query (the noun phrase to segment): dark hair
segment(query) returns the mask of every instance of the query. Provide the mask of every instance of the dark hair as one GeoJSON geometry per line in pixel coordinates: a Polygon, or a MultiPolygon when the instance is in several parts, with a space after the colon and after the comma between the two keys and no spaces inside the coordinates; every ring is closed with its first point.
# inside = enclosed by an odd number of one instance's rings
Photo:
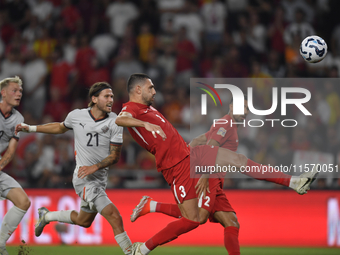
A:
{"type": "MultiPolygon", "coordinates": [[[[247,94],[244,94],[244,100],[247,100],[248,102],[247,94]]],[[[233,102],[233,98],[232,96],[230,103],[231,105],[233,102]]]]}
{"type": "Polygon", "coordinates": [[[136,74],[132,74],[129,78],[127,84],[127,89],[128,93],[130,93],[132,89],[133,89],[136,84],[146,79],[151,79],[148,75],[141,73],[134,73],[136,74]]]}
{"type": "Polygon", "coordinates": [[[101,91],[105,89],[111,89],[112,91],[112,87],[109,83],[105,82],[98,82],[94,84],[93,84],[90,89],[88,95],[90,99],[88,106],[91,107],[96,103],[93,103],[92,98],[92,96],[98,97],[101,91]]]}

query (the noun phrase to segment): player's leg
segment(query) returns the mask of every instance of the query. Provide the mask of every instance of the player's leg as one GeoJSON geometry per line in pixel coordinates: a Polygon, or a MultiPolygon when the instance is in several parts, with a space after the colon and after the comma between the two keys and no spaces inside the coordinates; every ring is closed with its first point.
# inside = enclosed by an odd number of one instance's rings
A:
{"type": "Polygon", "coordinates": [[[225,247],[230,255],[236,255],[240,254],[240,248],[238,238],[240,225],[237,218],[234,210],[228,200],[222,188],[222,182],[221,185],[217,188],[216,193],[216,198],[213,211],[210,216],[210,222],[219,222],[224,228],[224,243],[225,247]]]}
{"type": "Polygon", "coordinates": [[[181,212],[177,204],[162,203],[160,202],[154,201],[151,197],[147,196],[143,196],[139,203],[133,210],[133,212],[130,218],[131,222],[132,222],[136,221],[139,217],[143,216],[149,213],[153,213],[155,212],[162,213],[166,215],[178,218],[182,217],[181,212]]]}
{"type": "Polygon", "coordinates": [[[116,242],[117,242],[125,254],[131,254],[131,249],[132,243],[129,237],[125,231],[124,229],[123,222],[122,218],[116,206],[111,202],[107,196],[102,196],[95,200],[95,205],[99,213],[108,221],[111,226],[113,230],[116,242]]]}
{"type": "MultiPolygon", "coordinates": [[[[316,177],[318,172],[314,169],[299,176],[294,176],[288,175],[280,171],[274,171],[273,166],[268,166],[257,163],[249,159],[245,156],[223,148],[219,148],[217,153],[216,160],[216,165],[223,166],[235,166],[241,173],[251,177],[258,180],[263,180],[271,182],[292,188],[300,194],[305,194],[316,177]]],[[[209,145],[205,148],[209,151],[209,145]]]]}
{"type": "Polygon", "coordinates": [[[240,253],[240,249],[238,237],[239,235],[239,231],[240,225],[234,212],[233,212],[218,211],[214,213],[214,217],[224,228],[224,243],[225,247],[227,250],[229,255],[239,255],[240,253]]]}
{"type": "MultiPolygon", "coordinates": [[[[151,197],[147,196],[143,196],[139,203],[134,210],[130,218],[132,223],[140,217],[145,215],[149,213],[155,213],[153,212],[161,213],[176,218],[181,218],[182,216],[181,212],[177,204],[162,203],[160,202],[154,201],[151,197]]],[[[209,217],[209,213],[211,212],[211,208],[213,208],[214,203],[217,189],[220,184],[220,179],[209,178],[209,183],[210,193],[207,193],[205,198],[203,200],[203,195],[199,198],[198,202],[199,210],[199,222],[202,224],[206,222],[209,217]],[[206,210],[201,210],[201,208],[204,209],[206,210]]],[[[195,183],[196,185],[199,179],[195,179],[195,183]]]]}
{"type": "MultiPolygon", "coordinates": [[[[173,204],[157,202],[152,199],[151,197],[147,196],[143,196],[143,197],[140,202],[133,211],[133,213],[131,216],[131,221],[133,222],[140,217],[145,215],[149,213],[156,213],[154,212],[160,213],[176,218],[181,218],[182,216],[181,212],[177,204],[173,204]]],[[[200,224],[204,224],[208,219],[209,217],[209,213],[210,212],[205,209],[201,208],[199,208],[199,220],[200,224]]]]}
{"type": "MultiPolygon", "coordinates": [[[[179,205],[180,210],[183,217],[170,223],[163,229],[152,237],[146,242],[143,244],[134,244],[133,250],[132,254],[145,255],[158,246],[166,243],[171,241],[175,239],[179,236],[192,230],[199,226],[199,214],[196,193],[195,194],[194,180],[190,178],[190,173],[189,169],[190,165],[190,160],[188,156],[187,158],[180,163],[174,168],[171,170],[165,170],[168,171],[172,171],[171,177],[173,177],[173,181],[171,184],[173,193],[175,197],[176,201],[179,205]]],[[[169,184],[169,180],[163,172],[164,177],[166,178],[169,184]]]]}
{"type": "Polygon", "coordinates": [[[7,252],[5,248],[7,240],[8,240],[19,224],[30,206],[30,201],[27,195],[17,182],[11,177],[7,175],[6,178],[9,183],[7,184],[13,183],[14,188],[9,188],[3,191],[1,195],[4,198],[6,198],[11,201],[14,205],[6,214],[3,219],[0,231],[0,252],[4,254],[7,252]]]}

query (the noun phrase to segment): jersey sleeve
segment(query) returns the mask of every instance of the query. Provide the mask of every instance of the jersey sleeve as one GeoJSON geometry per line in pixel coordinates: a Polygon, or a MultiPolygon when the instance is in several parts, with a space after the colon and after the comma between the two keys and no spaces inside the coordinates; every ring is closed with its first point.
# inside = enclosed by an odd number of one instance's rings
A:
{"type": "Polygon", "coordinates": [[[123,107],[121,111],[122,112],[127,112],[131,114],[133,118],[136,118],[137,115],[136,110],[132,105],[127,105],[123,107]]]}
{"type": "Polygon", "coordinates": [[[210,134],[206,135],[208,141],[211,139],[213,139],[219,143],[220,145],[224,144],[224,143],[228,138],[230,134],[228,132],[228,128],[225,126],[220,125],[216,125],[216,126],[211,128],[211,129],[208,133],[210,134]]]}
{"type": "Polygon", "coordinates": [[[75,114],[75,112],[78,110],[74,110],[70,112],[65,119],[63,123],[65,127],[69,129],[73,129],[73,121],[75,114]]]}
{"type": "Polygon", "coordinates": [[[116,126],[113,131],[110,139],[110,144],[113,145],[122,145],[123,141],[123,127],[119,126],[116,125],[116,126]]]}
{"type": "MultiPolygon", "coordinates": [[[[17,120],[18,118],[17,123],[17,124],[24,123],[24,117],[19,113],[17,120]]],[[[19,140],[20,136],[20,132],[19,132],[15,135],[14,131],[13,134],[13,138],[17,140],[19,140]]]]}

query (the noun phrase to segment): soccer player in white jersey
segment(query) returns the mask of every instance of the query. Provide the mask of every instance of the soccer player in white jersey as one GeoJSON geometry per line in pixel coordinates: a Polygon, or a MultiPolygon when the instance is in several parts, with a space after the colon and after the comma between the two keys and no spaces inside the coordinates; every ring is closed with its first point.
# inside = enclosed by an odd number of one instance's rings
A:
{"type": "Polygon", "coordinates": [[[105,82],[98,82],[91,86],[89,92],[90,102],[87,109],[77,109],[70,112],[63,123],[49,123],[44,125],[30,126],[23,123],[16,126],[16,132],[22,131],[29,132],[36,132],[52,134],[61,134],[73,128],[74,134],[76,162],[76,166],[73,177],[73,185],[77,194],[82,199],[81,204],[80,213],[74,210],[50,212],[45,207],[39,208],[39,220],[36,225],[35,232],[35,236],[40,236],[46,224],[52,221],[55,221],[78,225],[86,228],[90,227],[98,211],[110,224],[112,228],[117,242],[120,246],[125,254],[131,254],[131,248],[132,243],[124,230],[122,218],[118,210],[108,197],[105,191],[107,183],[108,167],[119,160],[121,150],[123,129],[115,124],[117,115],[111,111],[113,100],[112,86],[105,82]]]}
{"type": "Polygon", "coordinates": [[[0,181],[0,196],[11,201],[14,205],[6,214],[2,220],[2,223],[0,231],[0,255],[8,255],[6,248],[6,242],[15,230],[29,208],[30,206],[30,201],[27,195],[18,182],[16,181],[10,176],[3,172],[3,170],[8,163],[12,160],[18,144],[19,136],[15,134],[15,126],[24,120],[23,116],[16,110],[13,108],[19,106],[22,96],[23,89],[21,79],[17,76],[9,78],[0,81],[1,94],[0,111],[0,181]],[[7,149],[2,158],[1,154],[7,149]]]}

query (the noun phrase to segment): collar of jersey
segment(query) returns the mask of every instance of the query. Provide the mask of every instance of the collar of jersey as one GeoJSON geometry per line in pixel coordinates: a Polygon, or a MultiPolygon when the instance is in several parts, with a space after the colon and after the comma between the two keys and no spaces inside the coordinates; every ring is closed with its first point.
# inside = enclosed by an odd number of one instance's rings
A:
{"type": "Polygon", "coordinates": [[[91,109],[88,110],[88,111],[91,118],[96,122],[97,122],[101,121],[105,119],[110,115],[106,114],[103,118],[96,119],[92,114],[91,109]]]}
{"type": "Polygon", "coordinates": [[[5,116],[0,108],[0,111],[1,115],[5,118],[3,119],[7,119],[12,116],[13,112],[13,110],[11,111],[8,117],[5,117],[5,116]]]}
{"type": "Polygon", "coordinates": [[[131,104],[135,104],[137,106],[141,109],[144,109],[149,108],[151,107],[147,105],[134,102],[128,102],[123,105],[123,106],[131,104]]]}

